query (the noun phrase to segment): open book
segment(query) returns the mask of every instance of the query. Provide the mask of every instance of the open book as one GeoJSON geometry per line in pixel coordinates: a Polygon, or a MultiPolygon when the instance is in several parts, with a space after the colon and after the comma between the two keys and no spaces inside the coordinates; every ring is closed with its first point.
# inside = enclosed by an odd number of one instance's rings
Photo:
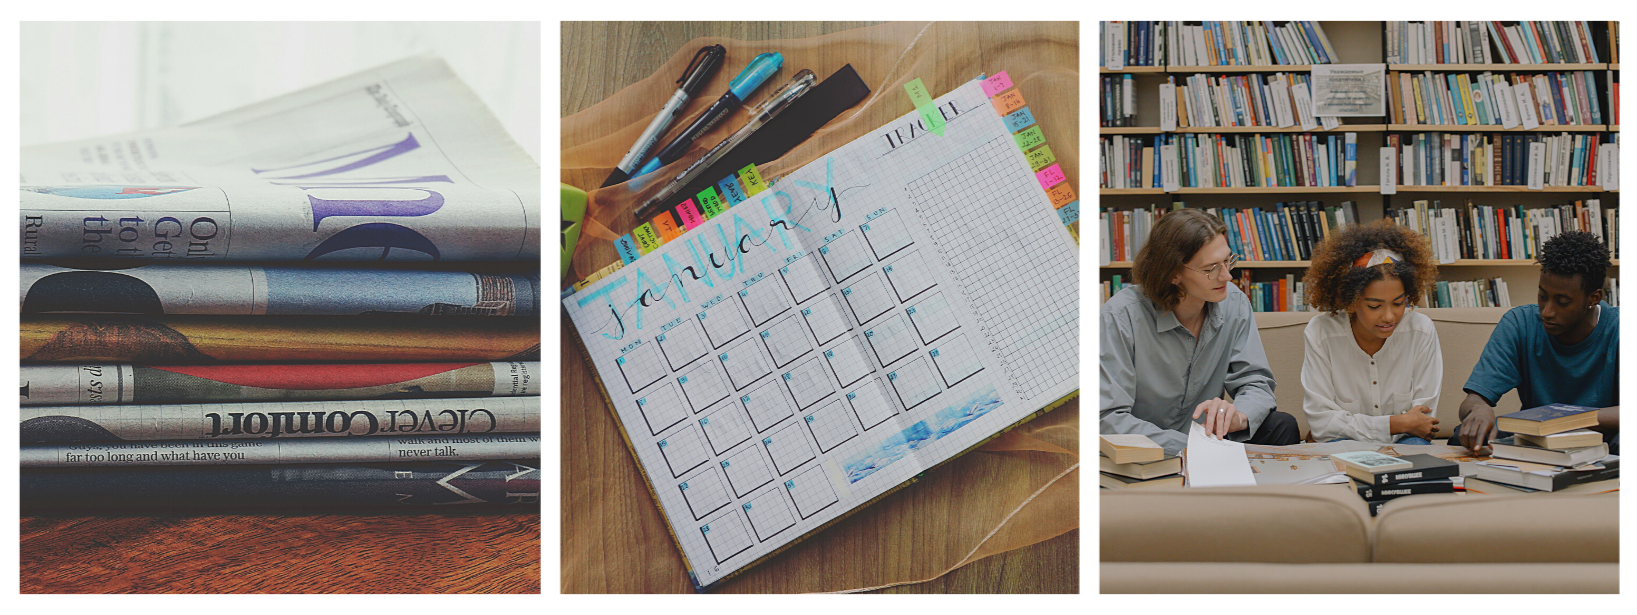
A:
{"type": "Polygon", "coordinates": [[[935,135],[914,112],[847,144],[562,300],[572,324],[699,587],[709,587],[1063,399],[1078,388],[1078,268],[1075,244],[1005,123],[974,80],[933,102],[947,124],[935,135]]]}

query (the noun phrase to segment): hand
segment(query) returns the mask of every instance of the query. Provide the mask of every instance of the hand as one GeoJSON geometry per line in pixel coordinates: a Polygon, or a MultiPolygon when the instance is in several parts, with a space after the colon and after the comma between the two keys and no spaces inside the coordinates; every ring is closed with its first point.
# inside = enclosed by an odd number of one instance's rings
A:
{"type": "Polygon", "coordinates": [[[1215,398],[1199,404],[1193,414],[1193,418],[1198,419],[1204,413],[1205,418],[1201,423],[1208,433],[1219,439],[1230,433],[1248,428],[1249,424],[1248,416],[1237,410],[1234,404],[1229,403],[1219,398],[1215,398]]]}
{"type": "Polygon", "coordinates": [[[1460,439],[1463,446],[1475,452],[1484,447],[1487,443],[1498,435],[1493,408],[1484,405],[1480,405],[1469,413],[1460,425],[1460,439]]]}
{"type": "Polygon", "coordinates": [[[1392,416],[1390,420],[1391,432],[1395,434],[1402,433],[1430,440],[1435,432],[1439,422],[1437,418],[1432,416],[1433,410],[1425,406],[1417,405],[1408,412],[1392,416]]]}

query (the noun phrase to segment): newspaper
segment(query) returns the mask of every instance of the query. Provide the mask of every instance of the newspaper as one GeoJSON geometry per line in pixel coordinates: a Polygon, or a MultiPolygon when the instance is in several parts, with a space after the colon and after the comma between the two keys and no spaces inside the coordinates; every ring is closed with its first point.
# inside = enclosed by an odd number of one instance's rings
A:
{"type": "Polygon", "coordinates": [[[134,440],[336,438],[440,434],[463,435],[540,431],[540,399],[536,397],[479,398],[186,404],[26,407],[21,409],[20,438],[22,442],[84,442],[134,440]]]}
{"type": "Polygon", "coordinates": [[[165,441],[126,443],[37,444],[21,446],[21,467],[148,466],[327,463],[406,461],[474,461],[539,458],[539,434],[504,434],[480,436],[436,436],[353,438],[342,440],[165,441]]]}
{"type": "Polygon", "coordinates": [[[94,363],[22,365],[20,380],[20,406],[330,400],[435,397],[540,396],[540,362],[514,362],[448,363],[215,365],[157,366],[94,363]]]}
{"type": "Polygon", "coordinates": [[[101,138],[24,148],[21,157],[21,258],[93,257],[139,260],[388,261],[465,261],[538,260],[540,251],[540,167],[512,140],[491,113],[438,57],[422,56],[389,64],[183,126],[101,138]]]}

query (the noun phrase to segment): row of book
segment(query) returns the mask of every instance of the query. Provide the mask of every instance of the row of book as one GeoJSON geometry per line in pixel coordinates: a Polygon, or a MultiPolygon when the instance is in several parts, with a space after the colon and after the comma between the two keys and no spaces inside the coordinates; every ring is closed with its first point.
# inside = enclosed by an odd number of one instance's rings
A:
{"type": "Polygon", "coordinates": [[[1388,111],[1393,124],[1467,125],[1498,125],[1506,128],[1563,125],[1600,125],[1604,123],[1602,108],[1604,100],[1599,94],[1597,75],[1591,71],[1572,71],[1529,74],[1497,74],[1486,71],[1475,75],[1464,73],[1415,73],[1391,71],[1387,74],[1388,111]]]}
{"type": "MultiPolygon", "coordinates": [[[[1206,212],[1223,220],[1227,227],[1230,249],[1244,261],[1307,260],[1318,243],[1347,226],[1358,222],[1356,207],[1350,200],[1335,206],[1325,206],[1322,201],[1277,202],[1271,211],[1264,211],[1261,207],[1235,208],[1205,208],[1206,212]]],[[[1133,260],[1146,242],[1153,225],[1165,211],[1153,205],[1146,209],[1119,210],[1108,207],[1098,214],[1104,262],[1133,260]]],[[[1171,203],[1170,211],[1186,207],[1183,202],[1171,203]]]]}
{"type": "Polygon", "coordinates": [[[1173,134],[1146,136],[1111,135],[1101,138],[1100,177],[1101,187],[1110,189],[1179,187],[1193,188],[1302,186],[1323,187],[1356,185],[1357,133],[1348,132],[1337,134],[1173,134]]]}
{"type": "Polygon", "coordinates": [[[1168,126],[1173,123],[1179,128],[1202,127],[1243,127],[1258,126],[1281,127],[1322,127],[1328,131],[1341,125],[1335,117],[1318,117],[1314,115],[1310,80],[1307,75],[1296,73],[1209,76],[1200,74],[1185,77],[1180,85],[1173,76],[1160,86],[1162,125],[1168,126]]]}
{"type": "Polygon", "coordinates": [[[1601,63],[1591,26],[1587,21],[1394,21],[1386,24],[1386,62],[1392,64],[1496,64],[1601,63]]]}
{"type": "Polygon", "coordinates": [[[1433,296],[1423,299],[1423,303],[1429,307],[1440,308],[1467,308],[1490,307],[1511,308],[1509,288],[1503,278],[1496,277],[1469,281],[1454,281],[1438,280],[1433,296]]]}
{"type": "Polygon", "coordinates": [[[1127,66],[1218,66],[1257,66],[1331,64],[1339,62],[1339,58],[1321,26],[1315,21],[1100,21],[1100,35],[1103,69],[1120,70],[1127,66]]]}
{"type": "Polygon", "coordinates": [[[1387,135],[1386,146],[1393,157],[1391,168],[1401,186],[1606,186],[1617,179],[1617,168],[1611,170],[1618,153],[1619,133],[1561,134],[1529,133],[1520,134],[1456,133],[1425,132],[1387,135]]]}
{"type": "Polygon", "coordinates": [[[1609,247],[1612,259],[1618,256],[1618,208],[1602,208],[1600,199],[1584,199],[1565,204],[1528,209],[1518,205],[1507,206],[1475,205],[1469,201],[1464,207],[1442,207],[1439,201],[1417,200],[1408,208],[1386,210],[1385,215],[1429,238],[1434,254],[1440,262],[1448,263],[1458,259],[1535,259],[1546,242],[1564,232],[1583,231],[1591,233],[1609,247]]]}
{"type": "Polygon", "coordinates": [[[1132,75],[1106,75],[1101,75],[1102,86],[1099,125],[1105,127],[1132,127],[1137,126],[1135,99],[1135,84],[1132,75]]]}

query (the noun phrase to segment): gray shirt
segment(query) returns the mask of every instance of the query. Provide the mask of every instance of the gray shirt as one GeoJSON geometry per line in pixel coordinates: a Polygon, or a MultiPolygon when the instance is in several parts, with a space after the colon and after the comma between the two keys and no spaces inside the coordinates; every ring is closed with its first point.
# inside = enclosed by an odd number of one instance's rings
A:
{"type": "Polygon", "coordinates": [[[1248,297],[1236,286],[1230,283],[1225,301],[1206,304],[1206,315],[1198,339],[1170,312],[1163,312],[1135,286],[1129,286],[1113,296],[1101,307],[1100,382],[1100,433],[1140,433],[1148,436],[1174,456],[1186,447],[1188,424],[1198,403],[1229,394],[1238,410],[1249,418],[1249,429],[1229,435],[1233,439],[1243,441],[1256,431],[1275,406],[1274,379],[1263,349],[1248,297]]]}

